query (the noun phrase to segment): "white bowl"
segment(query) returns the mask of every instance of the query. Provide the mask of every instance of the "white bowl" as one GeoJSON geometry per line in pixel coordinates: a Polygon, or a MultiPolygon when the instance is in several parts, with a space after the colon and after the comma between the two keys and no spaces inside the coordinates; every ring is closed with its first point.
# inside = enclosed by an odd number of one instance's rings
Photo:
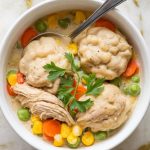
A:
{"type": "MultiPolygon", "coordinates": [[[[51,144],[44,141],[36,136],[32,135],[32,133],[26,129],[23,125],[18,119],[16,113],[14,112],[10,103],[10,100],[6,90],[6,67],[9,55],[13,46],[17,40],[21,35],[26,28],[39,18],[44,16],[48,14],[63,10],[81,9],[84,10],[95,10],[101,3],[97,0],[52,0],[50,1],[46,1],[32,8],[21,16],[9,31],[6,36],[2,44],[0,60],[1,60],[0,67],[0,98],[1,108],[5,116],[12,127],[24,140],[36,148],[42,150],[54,150],[59,148],[55,147],[51,144]]],[[[142,83],[141,84],[142,90],[140,95],[136,106],[134,111],[129,119],[125,124],[116,134],[102,142],[95,143],[92,147],[82,147],[77,149],[91,149],[95,150],[96,149],[107,150],[112,148],[116,146],[126,139],[135,129],[138,125],[142,119],[148,107],[150,98],[150,91],[149,93],[150,85],[150,81],[149,77],[150,73],[150,62],[148,56],[148,51],[146,47],[145,43],[141,35],[134,25],[133,25],[131,21],[121,14],[118,10],[114,10],[109,13],[106,17],[113,21],[126,36],[128,40],[133,46],[137,53],[139,57],[142,75],[141,79],[142,83]]],[[[60,148],[63,150],[70,149],[68,148],[60,148]]]]}

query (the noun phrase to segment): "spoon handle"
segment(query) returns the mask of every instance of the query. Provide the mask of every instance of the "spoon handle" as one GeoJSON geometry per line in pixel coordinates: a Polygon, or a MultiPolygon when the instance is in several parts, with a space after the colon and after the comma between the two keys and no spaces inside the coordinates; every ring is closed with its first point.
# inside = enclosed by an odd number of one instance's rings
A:
{"type": "Polygon", "coordinates": [[[110,10],[114,8],[123,2],[127,0],[106,0],[101,7],[98,8],[91,16],[76,29],[68,36],[72,39],[73,39],[77,36],[84,30],[89,26],[95,22],[106,13],[110,10]]]}

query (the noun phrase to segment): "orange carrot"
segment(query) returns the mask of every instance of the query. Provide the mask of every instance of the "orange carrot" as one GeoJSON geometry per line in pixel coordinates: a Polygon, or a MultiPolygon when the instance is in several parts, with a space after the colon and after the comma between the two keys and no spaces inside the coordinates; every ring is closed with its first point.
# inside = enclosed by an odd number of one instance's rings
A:
{"type": "Polygon", "coordinates": [[[9,95],[12,96],[16,96],[16,95],[13,90],[9,84],[7,84],[7,90],[9,95]]]}
{"type": "Polygon", "coordinates": [[[139,69],[139,67],[135,59],[132,59],[129,63],[126,70],[123,74],[124,77],[130,77],[136,73],[139,69]]]}
{"type": "Polygon", "coordinates": [[[43,133],[43,138],[44,140],[52,142],[54,139],[53,137],[50,137],[44,134],[43,133]]]}
{"type": "Polygon", "coordinates": [[[22,73],[18,72],[17,75],[17,83],[22,84],[23,84],[25,80],[24,79],[24,75],[22,73]]]}
{"type": "Polygon", "coordinates": [[[37,35],[37,33],[34,29],[34,28],[31,27],[27,29],[23,34],[21,38],[21,43],[23,47],[23,48],[27,46],[31,39],[37,35]]]}
{"type": "MultiPolygon", "coordinates": [[[[77,100],[86,93],[86,89],[83,85],[79,85],[77,88],[75,97],[77,100]]],[[[73,95],[75,91],[74,90],[70,93],[73,95]]]]}
{"type": "Polygon", "coordinates": [[[107,20],[103,19],[98,19],[100,20],[96,21],[95,26],[98,27],[105,27],[113,31],[114,33],[116,30],[116,29],[115,25],[111,22],[107,20]]]}
{"type": "Polygon", "coordinates": [[[43,124],[43,134],[45,134],[45,135],[50,137],[54,137],[55,135],[60,133],[61,127],[60,122],[56,120],[49,119],[49,120],[44,121],[43,124]]]}

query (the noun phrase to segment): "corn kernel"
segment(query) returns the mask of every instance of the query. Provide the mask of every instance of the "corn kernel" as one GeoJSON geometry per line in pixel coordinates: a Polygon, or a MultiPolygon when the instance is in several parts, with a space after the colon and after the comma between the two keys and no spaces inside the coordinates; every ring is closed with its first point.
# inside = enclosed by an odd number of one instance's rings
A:
{"type": "Polygon", "coordinates": [[[74,126],[73,126],[72,130],[72,134],[75,136],[80,136],[82,133],[82,128],[80,126],[76,125],[74,126]]]}
{"type": "Polygon", "coordinates": [[[56,134],[54,137],[54,144],[53,142],[54,146],[60,147],[64,145],[64,141],[63,137],[59,134],[56,134]]]}
{"type": "Polygon", "coordinates": [[[85,132],[82,136],[82,140],[81,138],[83,144],[87,146],[89,146],[93,144],[94,142],[94,138],[93,134],[89,131],[85,132]]]}
{"type": "Polygon", "coordinates": [[[77,54],[78,50],[77,44],[73,43],[70,43],[68,46],[69,51],[73,53],[75,56],[77,54]]]}
{"type": "Polygon", "coordinates": [[[85,79],[80,80],[82,81],[82,83],[86,85],[87,84],[85,80],[85,79]]]}
{"type": "Polygon", "coordinates": [[[33,134],[39,135],[43,133],[42,130],[43,132],[42,128],[43,126],[42,121],[35,121],[33,125],[32,130],[33,134]]]}
{"type": "Polygon", "coordinates": [[[15,85],[17,82],[17,74],[10,74],[7,78],[8,82],[11,86],[15,85]]]}
{"type": "Polygon", "coordinates": [[[71,132],[71,128],[67,125],[68,124],[62,123],[61,128],[61,135],[63,138],[67,138],[71,132]]]}
{"type": "Polygon", "coordinates": [[[79,24],[83,22],[86,18],[85,14],[81,11],[76,11],[74,22],[77,24],[79,24]]]}
{"type": "Polygon", "coordinates": [[[40,120],[39,116],[35,115],[32,115],[31,118],[31,122],[34,123],[36,121],[40,121],[40,120]]]}
{"type": "Polygon", "coordinates": [[[49,28],[55,29],[57,26],[57,15],[55,14],[56,15],[52,15],[48,17],[48,24],[49,28]]]}
{"type": "Polygon", "coordinates": [[[70,133],[68,137],[67,138],[67,142],[71,144],[73,144],[77,143],[78,138],[71,133],[70,133]]]}

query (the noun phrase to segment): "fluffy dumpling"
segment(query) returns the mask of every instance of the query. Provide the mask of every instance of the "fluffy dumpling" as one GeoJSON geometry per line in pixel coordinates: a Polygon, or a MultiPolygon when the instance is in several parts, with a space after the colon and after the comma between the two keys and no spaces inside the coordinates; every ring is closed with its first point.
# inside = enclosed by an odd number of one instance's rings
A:
{"type": "Polygon", "coordinates": [[[55,39],[51,37],[43,37],[38,40],[33,41],[26,47],[24,51],[25,51],[24,55],[20,61],[19,66],[20,72],[24,74],[26,77],[26,82],[31,85],[35,87],[46,87],[53,88],[53,83],[47,80],[48,72],[45,71],[43,67],[45,65],[48,63],[53,62],[58,66],[65,69],[70,67],[70,66],[66,58],[65,57],[65,48],[61,45],[59,45],[55,39]]]}
{"type": "Polygon", "coordinates": [[[91,27],[83,32],[76,40],[78,42],[79,48],[78,54],[80,58],[81,62],[81,65],[84,70],[89,73],[95,73],[97,77],[101,78],[103,77],[108,80],[111,80],[121,75],[126,69],[128,63],[132,55],[132,52],[131,47],[123,36],[119,33],[115,33],[110,30],[106,28],[100,27],[91,27]]]}
{"type": "Polygon", "coordinates": [[[83,101],[88,99],[89,97],[92,101],[93,99],[94,104],[89,110],[83,113],[79,113],[77,117],[77,123],[84,128],[89,127],[90,127],[93,132],[100,131],[107,131],[118,128],[119,127],[126,121],[129,116],[132,109],[133,105],[131,98],[123,94],[119,88],[113,85],[109,84],[104,84],[104,90],[100,95],[96,97],[92,96],[84,96],[79,99],[79,101],[83,101]]]}

